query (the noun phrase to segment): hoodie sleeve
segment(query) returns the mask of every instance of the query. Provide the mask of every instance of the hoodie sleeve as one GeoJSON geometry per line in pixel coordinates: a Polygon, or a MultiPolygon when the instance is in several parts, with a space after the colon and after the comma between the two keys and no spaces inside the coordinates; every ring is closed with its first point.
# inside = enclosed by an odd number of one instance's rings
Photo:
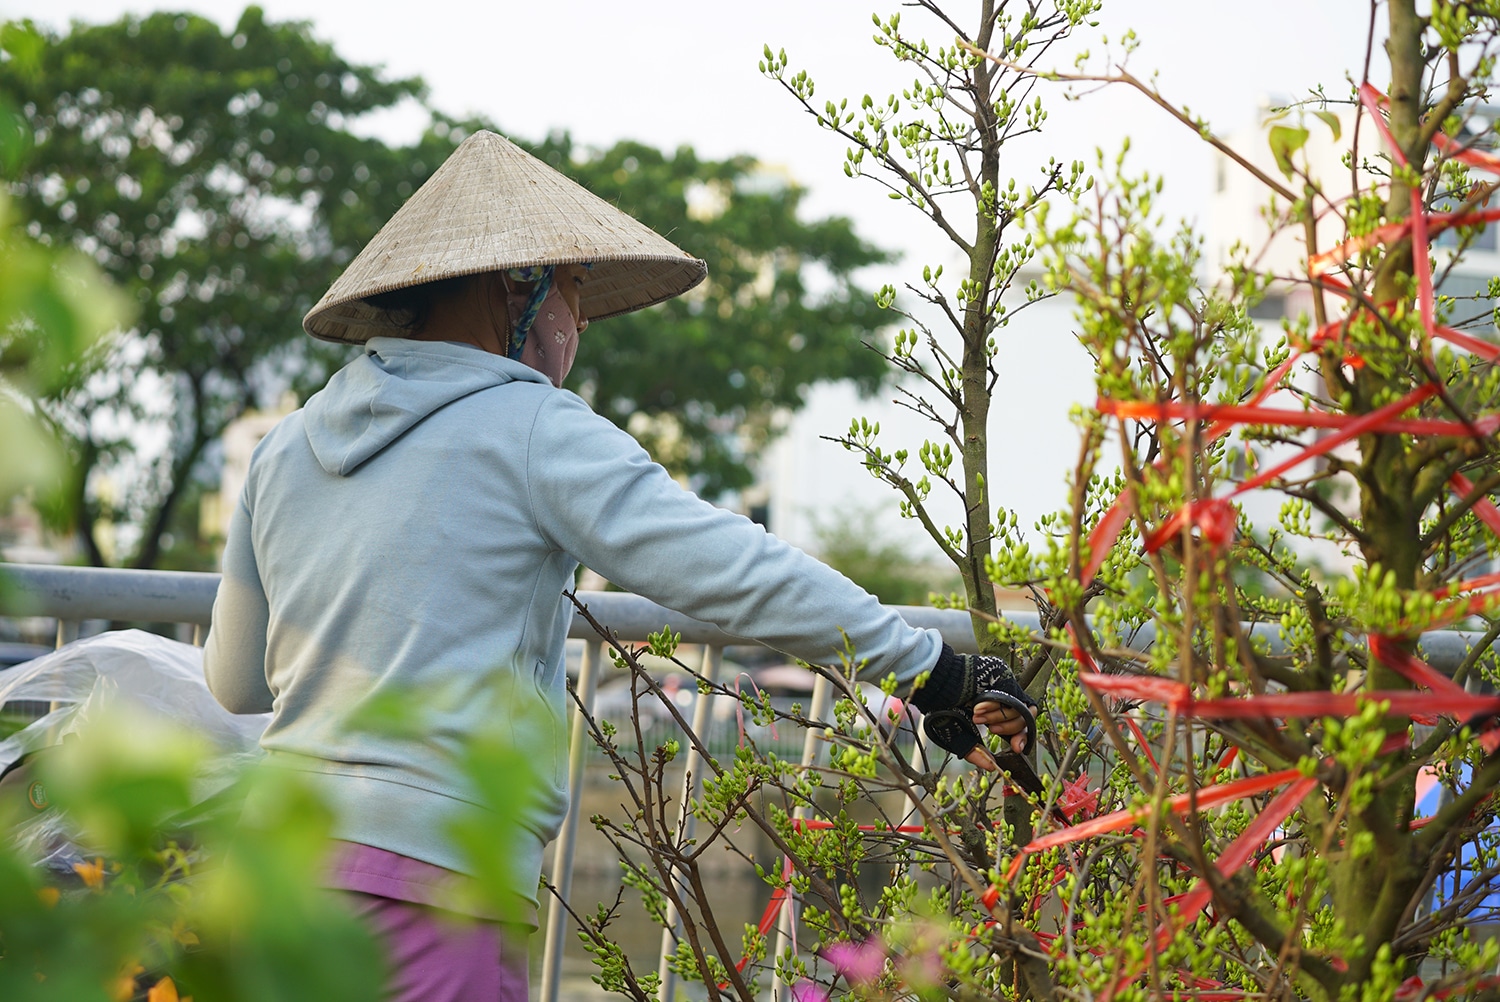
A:
{"type": "Polygon", "coordinates": [[[232,713],[243,714],[270,712],[273,707],[273,696],[267,684],[265,670],[269,609],[252,546],[251,517],[242,497],[231,518],[223,559],[223,573],[212,611],[212,622],[205,644],[204,663],[207,685],[219,703],[232,713]]]}
{"type": "Polygon", "coordinates": [[[868,661],[867,677],[879,678],[893,671],[903,683],[934,666],[942,641],[936,631],[915,629],[845,577],[741,516],[708,504],[679,486],[630,436],[594,413],[572,393],[551,393],[539,410],[528,452],[528,477],[533,514],[543,533],[557,546],[618,585],[671,608],[808,661],[835,663],[847,637],[857,657],[868,661]]]}

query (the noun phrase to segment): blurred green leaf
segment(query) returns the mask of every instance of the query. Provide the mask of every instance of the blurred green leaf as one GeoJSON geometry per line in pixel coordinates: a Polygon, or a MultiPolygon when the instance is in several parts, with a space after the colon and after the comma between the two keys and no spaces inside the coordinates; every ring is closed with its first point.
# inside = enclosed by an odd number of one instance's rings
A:
{"type": "Polygon", "coordinates": [[[204,875],[192,903],[201,928],[205,949],[188,953],[177,966],[180,991],[197,997],[248,1002],[297,1002],[314,999],[336,1002],[367,1002],[380,996],[386,970],[384,956],[367,929],[342,904],[338,897],[322,889],[322,871],[328,851],[332,816],[305,777],[288,770],[263,767],[249,777],[255,810],[246,823],[230,818],[230,829],[218,832],[217,843],[228,848],[219,867],[204,875]]]}
{"type": "Polygon", "coordinates": [[[0,177],[9,177],[13,175],[31,149],[32,143],[31,131],[23,117],[6,101],[0,98],[0,177]]]}
{"type": "Polygon", "coordinates": [[[17,494],[32,489],[41,489],[58,478],[65,458],[49,427],[40,420],[36,398],[64,386],[77,364],[105,334],[127,322],[133,312],[129,303],[101,276],[96,266],[73,250],[58,252],[28,237],[19,227],[14,204],[6,193],[0,191],[0,440],[6,443],[6,462],[0,465],[0,507],[17,494]]]}
{"type": "Polygon", "coordinates": [[[1337,115],[1331,112],[1324,110],[1313,110],[1312,114],[1320,120],[1328,127],[1331,133],[1333,141],[1337,142],[1341,138],[1342,130],[1342,125],[1337,115]]]}
{"type": "Polygon", "coordinates": [[[0,464],[0,506],[19,493],[47,480],[55,475],[63,460],[55,441],[44,433],[32,418],[15,400],[0,395],[0,440],[5,442],[5,461],[0,464]]]}
{"type": "Polygon", "coordinates": [[[41,56],[47,44],[46,39],[29,20],[0,23],[0,53],[3,53],[13,72],[17,75],[34,77],[40,73],[42,68],[41,56]]]}
{"type": "Polygon", "coordinates": [[[1291,177],[1294,169],[1291,158],[1293,154],[1305,145],[1310,135],[1306,128],[1278,125],[1269,129],[1269,145],[1278,167],[1284,176],[1291,177]]]}
{"type": "Polygon", "coordinates": [[[51,799],[75,821],[84,843],[112,856],[136,857],[148,854],[154,847],[164,821],[193,803],[192,784],[208,748],[185,731],[163,726],[158,718],[136,716],[118,708],[91,714],[86,728],[68,737],[53,754],[46,756],[40,773],[51,799]]]}
{"type": "Polygon", "coordinates": [[[533,920],[529,903],[537,888],[520,884],[517,845],[536,845],[535,820],[542,797],[551,791],[544,772],[562,765],[567,732],[553,710],[533,687],[502,678],[492,696],[494,726],[466,741],[461,753],[461,767],[474,792],[474,800],[448,832],[470,866],[480,904],[504,922],[523,923],[533,920]]]}

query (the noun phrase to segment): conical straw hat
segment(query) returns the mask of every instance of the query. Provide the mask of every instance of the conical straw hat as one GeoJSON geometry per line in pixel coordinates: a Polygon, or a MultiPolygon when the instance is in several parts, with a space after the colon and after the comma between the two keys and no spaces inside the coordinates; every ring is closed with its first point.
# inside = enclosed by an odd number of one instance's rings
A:
{"type": "Polygon", "coordinates": [[[592,321],[647,307],[684,293],[704,279],[708,267],[644,225],[494,133],[481,130],[468,138],[372,239],[304,319],[303,328],[314,337],[334,342],[361,343],[374,336],[401,332],[388,313],[361,302],[365,297],[443,279],[522,266],[591,263],[593,267],[582,289],[581,310],[592,321]]]}

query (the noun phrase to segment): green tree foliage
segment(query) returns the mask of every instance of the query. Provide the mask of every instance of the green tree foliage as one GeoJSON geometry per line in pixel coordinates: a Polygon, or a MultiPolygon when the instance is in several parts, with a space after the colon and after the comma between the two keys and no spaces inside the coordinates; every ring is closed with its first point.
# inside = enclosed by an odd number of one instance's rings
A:
{"type": "Polygon", "coordinates": [[[156,14],[97,26],[78,24],[63,36],[11,30],[6,52],[23,39],[27,58],[0,60],[0,93],[24,114],[34,146],[20,161],[11,189],[30,217],[30,233],[42,243],[76,248],[94,259],[140,306],[134,330],[88,360],[69,384],[46,398],[47,411],[71,442],[75,467],[71,493],[82,541],[92,562],[105,561],[93,528],[101,516],[140,527],[140,543],[130,562],[151,567],[159,557],[162,536],[195,468],[224,427],[248,407],[289,385],[305,389],[326,376],[325,360],[299,334],[299,319],[343,266],[437,163],[419,150],[396,151],[347,131],[349,120],[422,92],[418,80],[384,81],[374,68],[348,63],[300,23],[271,24],[252,6],[229,33],[196,15],[156,14]],[[169,445],[153,468],[143,469],[132,439],[152,408],[151,395],[168,394],[169,445]],[[114,480],[114,498],[97,490],[100,474],[114,480]]]}
{"type": "Polygon", "coordinates": [[[859,238],[846,218],[805,221],[798,216],[803,189],[746,156],[717,161],[699,159],[689,147],[669,154],[629,141],[584,157],[565,136],[530,148],[532,152],[708,262],[709,278],[699,289],[655,309],[609,320],[586,332],[570,382],[602,414],[632,431],[661,463],[692,478],[695,488],[709,498],[750,484],[748,462],[775,432],[776,410],[800,406],[809,387],[818,380],[848,378],[868,393],[887,373],[879,355],[862,347],[883,321],[868,292],[853,281],[856,270],[889,257],[859,238]]]}

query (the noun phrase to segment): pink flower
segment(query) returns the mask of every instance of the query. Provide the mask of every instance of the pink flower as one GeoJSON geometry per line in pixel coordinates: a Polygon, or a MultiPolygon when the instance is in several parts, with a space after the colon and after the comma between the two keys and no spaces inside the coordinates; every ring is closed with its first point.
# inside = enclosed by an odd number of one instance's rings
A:
{"type": "Polygon", "coordinates": [[[828,1002],[829,996],[827,991],[814,982],[804,979],[795,984],[790,992],[794,1002],[828,1002]]]}
{"type": "Polygon", "coordinates": [[[883,971],[886,958],[884,946],[879,940],[873,938],[860,943],[845,941],[833,943],[823,949],[822,954],[834,967],[837,972],[854,984],[866,984],[875,980],[883,971]]]}

